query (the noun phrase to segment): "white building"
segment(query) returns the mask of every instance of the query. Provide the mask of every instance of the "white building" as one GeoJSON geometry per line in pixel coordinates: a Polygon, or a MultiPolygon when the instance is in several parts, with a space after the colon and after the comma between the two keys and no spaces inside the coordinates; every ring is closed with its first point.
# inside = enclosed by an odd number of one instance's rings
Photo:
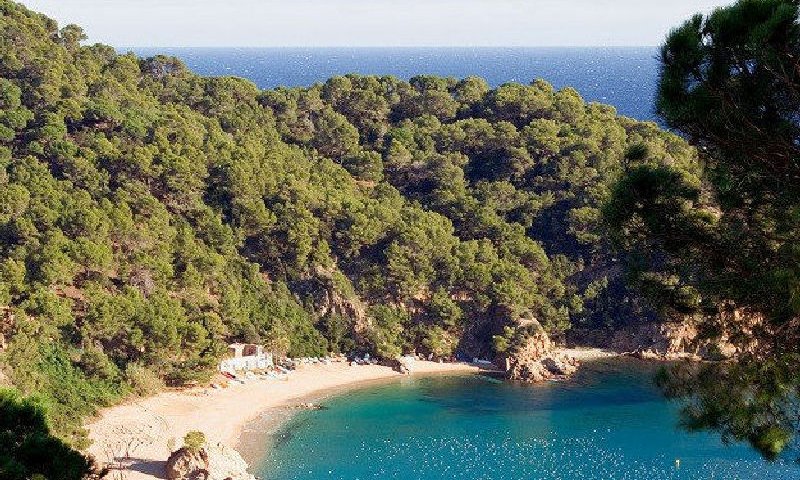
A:
{"type": "Polygon", "coordinates": [[[228,348],[231,357],[221,361],[219,365],[219,371],[234,374],[237,372],[257,370],[263,370],[274,366],[273,358],[272,354],[264,351],[264,347],[260,345],[248,344],[231,344],[228,348]]]}

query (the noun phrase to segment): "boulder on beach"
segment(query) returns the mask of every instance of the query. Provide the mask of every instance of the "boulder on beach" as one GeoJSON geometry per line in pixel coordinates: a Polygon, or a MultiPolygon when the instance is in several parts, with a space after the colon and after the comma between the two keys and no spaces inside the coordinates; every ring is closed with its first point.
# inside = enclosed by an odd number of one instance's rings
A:
{"type": "Polygon", "coordinates": [[[165,477],[169,480],[256,480],[254,476],[247,471],[248,465],[241,457],[237,451],[220,443],[205,445],[198,449],[192,449],[184,447],[172,453],[167,461],[165,468],[165,477]]]}
{"type": "Polygon", "coordinates": [[[410,374],[412,371],[412,362],[406,357],[400,357],[393,359],[384,359],[381,363],[382,365],[387,366],[398,372],[402,374],[410,374]]]}
{"type": "Polygon", "coordinates": [[[205,449],[194,450],[184,447],[171,454],[167,461],[165,468],[165,475],[168,480],[206,480],[208,476],[209,459],[205,449]]]}
{"type": "Polygon", "coordinates": [[[572,375],[577,371],[579,364],[576,359],[565,354],[556,352],[544,358],[541,362],[550,373],[564,377],[568,377],[572,375]]]}

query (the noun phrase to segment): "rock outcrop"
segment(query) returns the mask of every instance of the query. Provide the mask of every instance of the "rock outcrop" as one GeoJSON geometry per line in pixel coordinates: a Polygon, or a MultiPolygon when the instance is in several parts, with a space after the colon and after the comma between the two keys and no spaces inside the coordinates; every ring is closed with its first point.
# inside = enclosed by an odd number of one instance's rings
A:
{"type": "Polygon", "coordinates": [[[165,475],[168,480],[206,480],[209,475],[208,469],[209,467],[208,455],[205,449],[194,450],[184,447],[172,453],[167,461],[165,468],[165,475]]]}
{"type": "Polygon", "coordinates": [[[579,365],[577,360],[557,351],[554,345],[547,334],[537,321],[533,320],[517,327],[509,349],[502,359],[506,373],[508,379],[526,383],[536,383],[548,380],[568,377],[575,373],[579,365]]]}
{"type": "Polygon", "coordinates": [[[716,315],[703,317],[688,316],[662,323],[652,322],[631,325],[605,332],[573,330],[571,336],[573,343],[600,347],[642,358],[666,360],[686,359],[705,360],[719,360],[732,358],[744,353],[750,353],[759,349],[757,332],[765,326],[764,316],[729,307],[716,315]]]}
{"type": "Polygon", "coordinates": [[[169,480],[257,480],[247,471],[248,465],[235,450],[220,443],[207,445],[195,450],[184,447],[172,453],[165,466],[165,477],[169,480]]]}
{"type": "Polygon", "coordinates": [[[314,271],[314,276],[310,275],[301,280],[294,281],[291,286],[294,293],[301,298],[310,299],[313,303],[314,310],[320,318],[332,315],[336,315],[352,321],[349,327],[352,335],[358,343],[363,342],[363,337],[370,328],[370,321],[367,311],[367,305],[356,295],[350,282],[340,271],[317,266],[314,271]]]}
{"type": "Polygon", "coordinates": [[[398,372],[402,374],[410,374],[413,369],[413,364],[408,359],[402,358],[393,359],[383,360],[381,363],[382,365],[387,366],[398,372]]]}

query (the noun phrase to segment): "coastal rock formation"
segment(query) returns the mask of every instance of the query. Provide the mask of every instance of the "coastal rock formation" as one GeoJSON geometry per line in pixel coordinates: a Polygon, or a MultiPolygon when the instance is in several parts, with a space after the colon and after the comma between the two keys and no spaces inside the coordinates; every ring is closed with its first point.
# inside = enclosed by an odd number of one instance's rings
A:
{"type": "Polygon", "coordinates": [[[568,377],[575,373],[579,365],[576,359],[557,351],[554,345],[547,334],[537,321],[533,320],[518,327],[512,341],[512,345],[504,359],[506,375],[510,380],[528,383],[536,383],[551,379],[568,377]]]}
{"type": "Polygon", "coordinates": [[[743,353],[755,352],[758,348],[758,331],[764,328],[766,324],[762,315],[731,307],[714,316],[699,317],[687,316],[663,323],[649,322],[624,327],[608,332],[573,330],[571,337],[573,343],[596,346],[642,358],[665,360],[687,359],[704,360],[719,360],[733,358],[743,353]]]}
{"type": "Polygon", "coordinates": [[[624,329],[613,333],[608,340],[608,347],[616,351],[628,353],[641,358],[655,359],[701,358],[698,354],[698,349],[696,344],[698,333],[695,325],[687,323],[648,323],[624,329]]]}
{"type": "Polygon", "coordinates": [[[381,361],[382,365],[389,367],[398,372],[402,374],[407,375],[411,373],[413,369],[413,365],[408,359],[402,358],[397,358],[395,359],[390,359],[381,361]]]}
{"type": "Polygon", "coordinates": [[[306,298],[312,300],[314,310],[320,318],[333,315],[352,320],[350,331],[355,340],[361,341],[365,331],[369,329],[369,321],[366,304],[356,295],[349,280],[337,270],[317,266],[314,271],[314,275],[292,282],[292,288],[300,298],[306,298]]]}
{"type": "Polygon", "coordinates": [[[207,445],[195,450],[184,447],[172,453],[167,461],[165,468],[165,475],[168,480],[256,480],[256,478],[247,471],[248,465],[235,450],[220,443],[212,445],[207,445]]]}
{"type": "Polygon", "coordinates": [[[562,377],[568,377],[574,374],[577,370],[579,366],[579,362],[574,358],[564,353],[555,352],[544,358],[541,362],[551,374],[562,377]]]}
{"type": "Polygon", "coordinates": [[[167,461],[165,468],[165,475],[168,480],[203,480],[208,478],[208,471],[209,463],[206,449],[194,450],[184,447],[172,453],[167,461]]]}

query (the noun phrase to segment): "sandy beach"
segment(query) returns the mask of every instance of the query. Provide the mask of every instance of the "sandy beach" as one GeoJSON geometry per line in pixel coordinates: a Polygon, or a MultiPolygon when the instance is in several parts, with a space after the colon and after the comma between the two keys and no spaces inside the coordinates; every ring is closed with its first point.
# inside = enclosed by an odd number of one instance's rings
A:
{"type": "MultiPolygon", "coordinates": [[[[133,399],[125,403],[102,410],[97,418],[86,425],[92,443],[88,451],[101,466],[109,465],[127,480],[150,480],[163,478],[164,465],[171,451],[180,447],[187,432],[197,430],[205,434],[209,442],[218,442],[241,451],[254,448],[253,442],[261,442],[264,436],[252,430],[273,427],[287,417],[287,412],[312,398],[379,381],[404,377],[400,373],[386,366],[374,365],[350,365],[345,362],[335,362],[328,364],[306,365],[289,373],[285,379],[252,379],[243,384],[232,384],[226,388],[199,388],[167,391],[151,397],[133,399]],[[251,439],[243,438],[245,431],[251,439]]],[[[484,370],[479,366],[463,363],[441,363],[425,361],[415,361],[412,376],[477,373],[484,370]]],[[[612,357],[618,354],[592,348],[559,349],[582,362],[612,357]]]]}
{"type": "MultiPolygon", "coordinates": [[[[121,469],[127,480],[148,480],[163,478],[163,468],[170,451],[181,446],[183,437],[188,431],[197,430],[204,432],[209,442],[221,442],[228,446],[237,447],[241,436],[247,425],[271,409],[295,406],[309,396],[322,392],[384,379],[400,377],[399,373],[386,366],[370,365],[350,366],[346,363],[333,363],[326,365],[309,365],[290,373],[287,379],[259,379],[221,389],[202,388],[161,393],[152,397],[137,399],[103,410],[97,418],[86,426],[89,431],[92,444],[88,451],[102,465],[110,463],[121,469]]],[[[480,372],[480,367],[462,363],[441,363],[417,361],[412,375],[421,375],[480,372]]]]}

